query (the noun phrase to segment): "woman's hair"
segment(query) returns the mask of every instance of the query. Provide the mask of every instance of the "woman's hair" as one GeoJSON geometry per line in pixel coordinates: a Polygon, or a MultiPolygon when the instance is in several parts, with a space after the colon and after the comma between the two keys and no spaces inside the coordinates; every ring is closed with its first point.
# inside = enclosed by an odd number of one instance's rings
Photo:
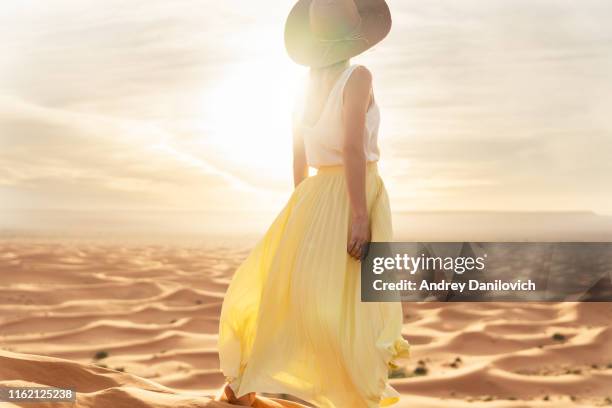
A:
{"type": "Polygon", "coordinates": [[[304,101],[305,105],[304,116],[307,123],[312,123],[321,112],[317,107],[321,107],[322,100],[328,97],[331,88],[337,79],[339,74],[349,66],[350,60],[347,59],[331,65],[319,68],[310,68],[310,75],[304,101]]]}
{"type": "Polygon", "coordinates": [[[333,81],[337,78],[338,74],[349,66],[351,60],[347,59],[328,66],[317,68],[311,67],[307,94],[319,89],[331,86],[333,81]]]}

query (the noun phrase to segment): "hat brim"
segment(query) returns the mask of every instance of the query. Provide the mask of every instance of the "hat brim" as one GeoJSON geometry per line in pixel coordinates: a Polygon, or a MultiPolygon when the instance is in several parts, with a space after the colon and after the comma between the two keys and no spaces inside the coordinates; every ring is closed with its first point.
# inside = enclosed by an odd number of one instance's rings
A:
{"type": "Polygon", "coordinates": [[[389,8],[385,0],[355,0],[361,19],[359,34],[359,39],[329,41],[320,39],[313,35],[310,28],[309,11],[312,0],[299,0],[294,6],[288,16],[285,27],[285,46],[290,57],[298,64],[317,68],[327,66],[350,58],[360,54],[378,43],[387,36],[391,28],[392,22],[389,8]]]}

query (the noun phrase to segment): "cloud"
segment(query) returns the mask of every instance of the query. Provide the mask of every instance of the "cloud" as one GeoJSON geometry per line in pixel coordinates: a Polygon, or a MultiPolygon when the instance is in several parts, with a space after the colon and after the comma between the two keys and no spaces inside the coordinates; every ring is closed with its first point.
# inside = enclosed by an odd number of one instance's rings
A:
{"type": "MultiPolygon", "coordinates": [[[[293,1],[221,2],[209,0],[145,1],[98,1],[58,0],[53,2],[27,0],[0,4],[0,91],[9,98],[0,104],[0,182],[3,206],[171,208],[276,207],[289,192],[290,150],[284,148],[283,126],[265,126],[280,121],[281,111],[265,108],[260,85],[255,93],[247,84],[262,81],[262,71],[275,78],[285,69],[282,36],[284,17],[293,1]],[[275,160],[287,167],[286,176],[261,172],[262,164],[275,160]],[[220,106],[226,111],[219,121],[208,111],[220,106]],[[253,61],[265,62],[253,72],[253,61]],[[246,67],[237,78],[236,67],[246,67]],[[248,140],[248,150],[239,141],[248,140]],[[226,82],[239,78],[238,85],[226,82]]],[[[484,0],[390,0],[395,25],[388,39],[358,59],[374,72],[376,98],[382,109],[381,140],[385,173],[397,209],[590,209],[612,213],[611,169],[612,133],[612,24],[612,3],[606,0],[572,2],[519,0],[500,2],[484,0]]],[[[281,79],[268,85],[282,98],[281,79]]]]}
{"type": "Polygon", "coordinates": [[[578,4],[548,0],[500,2],[469,0],[428,2],[408,1],[391,3],[395,23],[390,39],[360,59],[374,68],[378,100],[383,108],[383,152],[388,160],[396,195],[411,197],[401,202],[408,208],[441,207],[451,209],[457,207],[513,209],[519,197],[521,210],[531,205],[540,209],[593,209],[612,212],[612,192],[602,192],[604,185],[612,182],[609,154],[612,149],[612,94],[608,91],[612,80],[612,27],[608,23],[612,13],[610,2],[589,0],[578,4]],[[427,201],[431,195],[438,197],[436,202],[427,201]]]}
{"type": "Polygon", "coordinates": [[[3,207],[51,208],[201,208],[204,203],[210,209],[228,207],[226,197],[253,196],[255,188],[230,174],[209,164],[201,158],[173,150],[171,144],[174,136],[148,125],[133,121],[125,121],[46,108],[13,100],[0,102],[0,185],[3,189],[3,207]]]}

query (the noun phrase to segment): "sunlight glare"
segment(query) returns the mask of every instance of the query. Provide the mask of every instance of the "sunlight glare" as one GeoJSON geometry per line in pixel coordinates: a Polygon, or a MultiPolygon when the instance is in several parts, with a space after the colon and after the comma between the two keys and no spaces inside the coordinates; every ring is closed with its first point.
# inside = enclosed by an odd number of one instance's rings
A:
{"type": "Polygon", "coordinates": [[[205,145],[223,157],[224,164],[240,173],[248,173],[278,179],[291,170],[291,119],[294,102],[301,78],[300,70],[284,57],[265,58],[228,65],[226,76],[206,96],[205,145]]]}

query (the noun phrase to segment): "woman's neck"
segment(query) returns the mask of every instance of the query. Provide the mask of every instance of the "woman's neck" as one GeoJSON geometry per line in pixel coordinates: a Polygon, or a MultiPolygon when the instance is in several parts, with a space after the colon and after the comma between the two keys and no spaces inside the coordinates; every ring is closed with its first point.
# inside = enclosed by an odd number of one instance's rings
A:
{"type": "Polygon", "coordinates": [[[345,70],[350,64],[350,60],[344,60],[335,64],[328,66],[320,68],[310,68],[310,77],[313,79],[317,79],[333,77],[337,76],[340,72],[345,70]]]}

